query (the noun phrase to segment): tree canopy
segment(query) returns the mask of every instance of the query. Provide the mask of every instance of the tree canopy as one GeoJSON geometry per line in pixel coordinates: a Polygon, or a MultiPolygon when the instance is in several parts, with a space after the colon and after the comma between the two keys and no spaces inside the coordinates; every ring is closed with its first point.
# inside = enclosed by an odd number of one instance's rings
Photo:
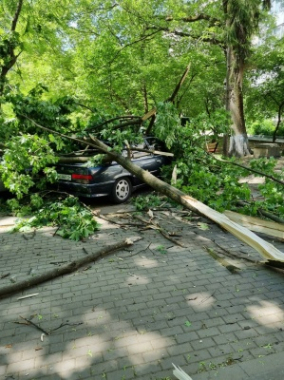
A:
{"type": "MultiPolygon", "coordinates": [[[[230,154],[241,156],[249,153],[246,121],[252,122],[277,117],[277,131],[281,130],[283,111],[283,38],[275,34],[275,21],[268,11],[272,4],[267,0],[218,0],[207,2],[199,0],[194,1],[150,0],[144,1],[60,0],[3,0],[0,5],[0,112],[0,143],[5,153],[5,163],[1,170],[5,183],[20,197],[29,192],[30,187],[37,183],[41,189],[43,184],[27,177],[24,168],[32,166],[34,175],[44,170],[51,181],[55,180],[56,174],[52,167],[60,153],[72,152],[75,144],[55,133],[83,137],[91,131],[120,144],[125,140],[136,138],[138,128],[149,130],[167,142],[168,146],[178,150],[185,140],[190,138],[191,142],[185,148],[187,156],[181,156],[178,165],[181,169],[185,163],[190,170],[195,166],[188,158],[188,151],[195,143],[202,147],[205,132],[231,134],[230,154]],[[180,79],[182,73],[189,64],[190,70],[172,105],[167,105],[167,101],[180,79]],[[151,118],[144,122],[139,119],[153,108],[158,110],[156,122],[151,118]],[[191,122],[181,129],[179,116],[187,116],[191,122]],[[38,126],[48,127],[53,133],[38,128],[38,126]],[[255,44],[256,38],[266,42],[255,44]]],[[[184,178],[183,186],[193,186],[184,178]]]]}

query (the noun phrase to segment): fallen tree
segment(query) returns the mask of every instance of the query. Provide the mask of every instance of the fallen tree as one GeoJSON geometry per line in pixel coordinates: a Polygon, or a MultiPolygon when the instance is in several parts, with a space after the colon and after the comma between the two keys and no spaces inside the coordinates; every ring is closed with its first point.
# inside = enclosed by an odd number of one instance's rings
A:
{"type": "Polygon", "coordinates": [[[251,246],[262,255],[265,259],[275,261],[284,262],[284,254],[271,244],[262,239],[248,229],[237,224],[224,215],[207,206],[199,201],[154,176],[150,173],[133,164],[129,158],[126,158],[113,151],[101,141],[92,135],[89,136],[92,142],[74,138],[49,129],[40,125],[29,118],[27,118],[31,121],[39,128],[48,132],[57,134],[64,138],[70,139],[93,147],[108,155],[131,173],[159,192],[166,195],[173,200],[194,212],[203,216],[217,224],[232,234],[245,243],[251,246]]]}
{"type": "Polygon", "coordinates": [[[96,138],[92,137],[93,140],[97,147],[101,149],[102,152],[110,154],[112,158],[130,172],[159,192],[164,194],[178,203],[191,210],[211,220],[223,228],[231,233],[239,239],[255,249],[265,258],[269,260],[278,260],[284,263],[284,253],[283,253],[277,249],[271,244],[262,239],[246,228],[241,226],[234,222],[224,215],[218,212],[186,194],[174,187],[157,178],[150,173],[133,164],[130,160],[121,156],[114,152],[109,152],[107,146],[96,138]]]}

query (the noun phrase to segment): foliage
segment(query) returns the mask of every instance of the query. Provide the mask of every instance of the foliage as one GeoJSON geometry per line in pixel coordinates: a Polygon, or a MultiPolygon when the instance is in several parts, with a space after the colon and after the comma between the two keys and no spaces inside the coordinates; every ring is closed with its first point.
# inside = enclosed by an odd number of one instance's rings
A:
{"type": "Polygon", "coordinates": [[[48,166],[56,163],[57,159],[54,155],[53,151],[49,146],[48,141],[35,135],[21,134],[23,135],[12,137],[8,143],[7,141],[7,148],[4,153],[0,168],[0,173],[6,187],[10,189],[11,192],[15,193],[18,199],[22,198],[24,194],[28,194],[31,188],[34,186],[39,189],[42,189],[47,181],[52,182],[56,181],[56,173],[54,168],[48,166]]]}
{"type": "Polygon", "coordinates": [[[160,196],[154,193],[149,193],[151,194],[143,195],[139,195],[135,197],[132,198],[132,203],[138,211],[142,211],[151,209],[157,207],[161,206],[162,203],[164,203],[160,196]]]}
{"type": "Polygon", "coordinates": [[[223,109],[215,109],[211,114],[205,113],[200,113],[197,117],[192,119],[191,122],[196,130],[200,133],[208,134],[209,131],[213,139],[216,139],[220,134],[224,134],[229,132],[229,115],[227,111],[223,109]]]}
{"type": "MultiPolygon", "coordinates": [[[[234,165],[234,159],[223,162],[217,161],[212,155],[208,154],[202,149],[201,144],[202,139],[189,125],[186,129],[186,137],[175,144],[174,149],[178,153],[175,160],[170,167],[165,167],[163,171],[167,178],[171,178],[174,167],[177,174],[176,187],[216,210],[222,212],[227,209],[245,213],[251,215],[256,215],[258,208],[272,212],[280,217],[284,217],[284,210],[283,185],[277,183],[267,178],[264,184],[259,186],[260,193],[263,197],[263,201],[254,202],[250,203],[251,193],[249,187],[246,183],[240,183],[239,178],[248,176],[251,173],[247,170],[234,165]],[[240,208],[238,201],[246,202],[247,206],[240,208]]],[[[272,159],[257,159],[250,162],[250,167],[270,176],[272,172],[274,177],[283,181],[283,173],[274,173],[274,169],[276,161],[272,159]]]]}
{"type": "Polygon", "coordinates": [[[177,176],[177,181],[175,186],[216,210],[222,212],[226,209],[231,209],[237,200],[249,200],[250,196],[250,191],[247,185],[237,182],[244,172],[238,168],[218,163],[198,146],[190,148],[190,154],[187,149],[187,157],[183,157],[175,163],[177,176]]]}
{"type": "MultiPolygon", "coordinates": [[[[163,169],[163,173],[166,178],[171,179],[174,168],[177,175],[177,179],[174,184],[179,189],[220,212],[227,210],[237,210],[250,215],[256,215],[258,207],[264,210],[271,211],[280,216],[284,216],[283,199],[283,186],[267,179],[264,185],[259,185],[259,190],[264,198],[264,202],[247,203],[247,206],[240,208],[237,201],[250,202],[251,194],[249,186],[245,183],[240,183],[239,179],[250,174],[248,170],[234,165],[234,159],[223,162],[218,161],[204,150],[205,138],[199,125],[200,120],[195,120],[183,127],[171,128],[174,136],[172,149],[175,153],[175,159],[171,165],[163,169]]],[[[137,197],[133,202],[138,211],[146,210],[152,207],[158,207],[161,202],[156,196],[148,195],[145,197],[137,197]]],[[[250,161],[250,167],[270,176],[275,166],[275,160],[259,159],[250,161]]],[[[284,180],[282,174],[273,173],[274,177],[284,180]]],[[[226,120],[226,113],[219,113],[225,117],[222,121],[226,120]]]]}
{"type": "Polygon", "coordinates": [[[34,196],[32,199],[33,205],[39,206],[37,211],[32,213],[34,214],[33,218],[20,220],[17,224],[14,230],[17,231],[25,231],[32,228],[39,228],[45,226],[54,226],[58,227],[56,233],[64,238],[68,238],[77,241],[86,238],[99,228],[99,224],[95,220],[91,212],[81,205],[77,198],[69,196],[65,199],[54,202],[49,202],[44,204],[44,207],[39,197],[34,196]]]}
{"type": "MultiPolygon", "coordinates": [[[[275,124],[276,123],[271,120],[263,119],[265,120],[258,120],[252,123],[248,128],[248,133],[255,135],[272,136],[275,130],[275,124]]],[[[278,135],[283,136],[284,136],[284,125],[282,125],[278,130],[278,135]]]]}
{"type": "Polygon", "coordinates": [[[254,64],[257,69],[252,71],[249,76],[250,84],[248,88],[246,100],[248,118],[253,122],[256,118],[260,120],[269,118],[274,120],[274,127],[268,130],[268,128],[261,132],[264,134],[283,136],[284,132],[283,122],[284,108],[284,99],[283,95],[284,87],[284,74],[283,70],[284,58],[284,48],[283,39],[278,39],[273,36],[269,36],[265,38],[265,43],[256,49],[253,56],[254,64]],[[252,106],[257,104],[258,106],[253,114],[252,106]]]}
{"type": "Polygon", "coordinates": [[[154,134],[160,139],[165,142],[168,148],[171,148],[176,138],[177,133],[179,129],[181,129],[180,119],[178,115],[175,107],[171,102],[158,103],[157,116],[154,129],[154,134]]]}
{"type": "MultiPolygon", "coordinates": [[[[255,215],[257,207],[265,211],[271,212],[283,218],[284,216],[284,204],[283,189],[283,185],[272,180],[266,177],[265,183],[259,185],[258,187],[262,196],[264,199],[264,201],[257,201],[253,208],[248,211],[245,208],[245,212],[251,214],[255,215]]],[[[263,158],[264,159],[256,159],[251,161],[250,166],[255,169],[265,174],[270,175],[273,173],[273,176],[278,179],[284,181],[284,174],[283,170],[280,172],[274,170],[277,162],[274,158],[267,159],[263,158]]]]}

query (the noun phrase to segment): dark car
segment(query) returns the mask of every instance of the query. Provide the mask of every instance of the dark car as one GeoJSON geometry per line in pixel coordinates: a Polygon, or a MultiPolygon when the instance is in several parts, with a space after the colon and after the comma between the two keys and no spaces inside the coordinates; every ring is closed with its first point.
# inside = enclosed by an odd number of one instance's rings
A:
{"type": "MultiPolygon", "coordinates": [[[[94,198],[98,197],[109,196],[116,203],[120,203],[126,201],[131,195],[133,190],[145,184],[140,179],[130,173],[120,165],[114,162],[93,167],[89,167],[86,163],[59,163],[56,168],[58,175],[58,184],[59,190],[64,191],[79,197],[94,198]]],[[[170,157],[160,154],[132,150],[132,156],[131,161],[136,165],[156,176],[159,176],[161,167],[170,162],[170,157]]],[[[143,143],[136,146],[136,149],[144,149],[160,151],[165,151],[163,143],[152,137],[145,137],[143,143]]],[[[122,154],[127,155],[126,151],[122,154]]]]}

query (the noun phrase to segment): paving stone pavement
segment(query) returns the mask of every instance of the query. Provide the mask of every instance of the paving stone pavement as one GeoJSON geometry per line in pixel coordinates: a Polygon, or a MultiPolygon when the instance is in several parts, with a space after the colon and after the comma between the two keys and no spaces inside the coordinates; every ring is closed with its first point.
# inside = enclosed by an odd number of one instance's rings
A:
{"type": "MultiPolygon", "coordinates": [[[[2,218],[0,229],[0,276],[10,273],[8,277],[0,279],[0,287],[31,277],[76,259],[95,252],[101,248],[129,237],[142,237],[133,246],[106,257],[86,268],[0,300],[0,379],[42,379],[143,380],[174,380],[172,364],[178,365],[195,380],[219,379],[258,380],[276,380],[284,378],[283,362],[284,358],[284,274],[240,260],[227,259],[242,269],[238,274],[232,274],[209,255],[205,247],[217,249],[220,245],[232,253],[259,259],[259,255],[252,249],[211,223],[206,231],[197,228],[198,224],[175,218],[170,212],[162,215],[160,223],[168,230],[175,230],[183,247],[174,244],[155,230],[124,229],[100,219],[101,229],[85,242],[73,242],[54,235],[55,229],[45,228],[33,233],[9,233],[9,219],[2,218]],[[26,325],[21,317],[30,319],[50,334],[44,335],[32,325],[26,325]],[[33,297],[17,300],[21,296],[39,293],[33,297]]],[[[273,243],[284,252],[284,244],[280,242],[273,243]]]]}

